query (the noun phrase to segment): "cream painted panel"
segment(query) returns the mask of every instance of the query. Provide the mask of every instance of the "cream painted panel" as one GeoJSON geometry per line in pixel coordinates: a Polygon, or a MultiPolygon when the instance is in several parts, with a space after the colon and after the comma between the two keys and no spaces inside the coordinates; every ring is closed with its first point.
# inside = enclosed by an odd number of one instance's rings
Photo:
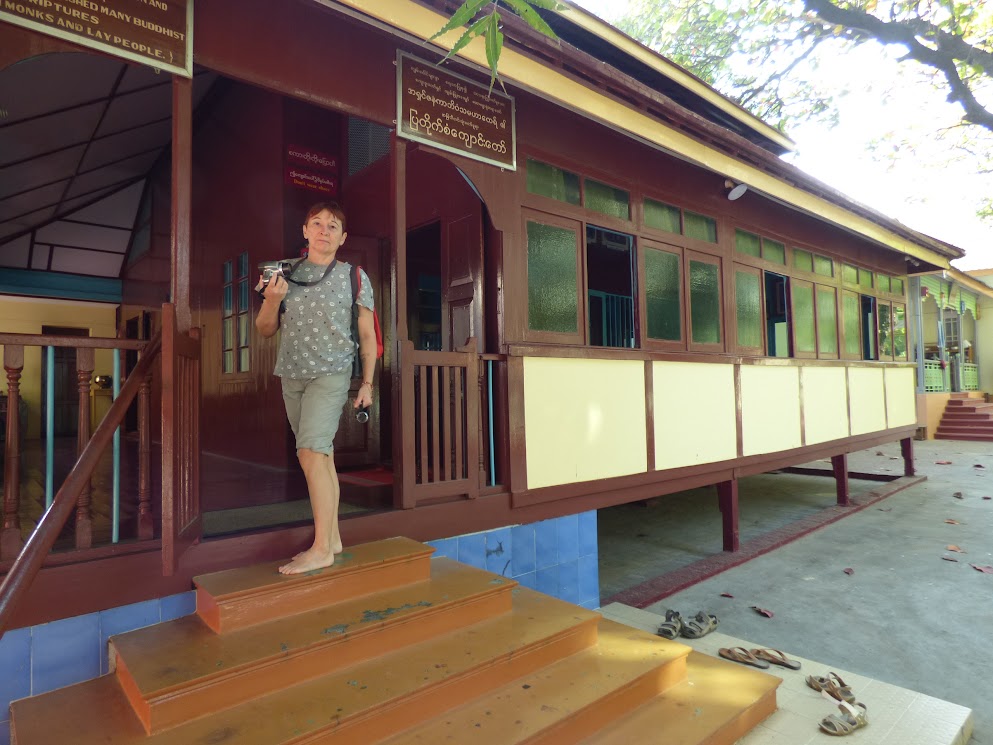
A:
{"type": "Polygon", "coordinates": [[[803,367],[801,371],[802,386],[805,444],[810,445],[848,437],[849,431],[846,370],[842,367],[803,367]]]}
{"type": "Polygon", "coordinates": [[[646,472],[647,467],[647,444],[644,373],[644,362],[636,360],[596,360],[541,358],[525,358],[524,363],[525,426],[528,488],[537,488],[646,472]]]}
{"type": "Polygon", "coordinates": [[[801,443],[799,378],[799,368],[782,366],[741,365],[741,391],[743,450],[745,456],[775,452],[800,447],[801,443]]]}
{"type": "Polygon", "coordinates": [[[660,470],[733,459],[737,455],[736,434],[736,413],[733,365],[672,362],[654,362],[653,368],[655,446],[655,466],[660,470]]]}
{"type": "Polygon", "coordinates": [[[887,426],[891,428],[916,424],[917,417],[916,410],[916,370],[912,368],[887,368],[885,372],[885,386],[887,421],[887,426]]]}
{"type": "Polygon", "coordinates": [[[886,429],[886,399],[884,393],[883,369],[877,369],[861,367],[848,368],[851,432],[852,436],[886,429]]]}

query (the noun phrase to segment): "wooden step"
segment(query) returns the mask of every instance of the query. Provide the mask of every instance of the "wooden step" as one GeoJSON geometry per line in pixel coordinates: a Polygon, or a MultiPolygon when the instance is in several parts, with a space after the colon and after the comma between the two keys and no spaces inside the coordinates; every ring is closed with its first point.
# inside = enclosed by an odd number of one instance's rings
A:
{"type": "Polygon", "coordinates": [[[219,633],[245,627],[320,607],[328,603],[370,594],[381,590],[427,579],[430,571],[430,558],[434,548],[407,538],[397,537],[351,547],[339,556],[331,567],[301,575],[281,575],[277,570],[285,561],[265,563],[196,577],[197,613],[210,628],[219,633]]]}
{"type": "Polygon", "coordinates": [[[993,422],[993,413],[967,412],[969,411],[957,412],[951,412],[946,410],[941,419],[942,422],[948,421],[979,422],[993,422]]]}
{"type": "MultiPolygon", "coordinates": [[[[208,743],[237,743],[241,745],[277,745],[308,742],[345,744],[374,743],[416,723],[434,717],[459,702],[476,696],[596,645],[599,614],[520,587],[513,588],[514,610],[496,617],[399,650],[392,649],[388,631],[381,634],[382,655],[323,676],[149,736],[111,675],[12,703],[12,731],[16,745],[50,745],[70,742],[77,745],[204,745],[208,743]]],[[[676,656],[683,655],[682,645],[674,645],[676,656]]]]}
{"type": "Polygon", "coordinates": [[[970,441],[989,442],[993,442],[993,434],[957,433],[937,432],[934,439],[949,440],[970,441]]]}
{"type": "MultiPolygon", "coordinates": [[[[600,622],[598,644],[569,658],[515,680],[476,699],[384,741],[381,745],[400,745],[473,742],[477,745],[547,744],[574,743],[608,723],[626,716],[646,702],[685,679],[688,647],[603,618],[600,622]]],[[[653,738],[628,741],[632,743],[663,742],[653,738]]]]}
{"type": "Polygon", "coordinates": [[[111,665],[148,733],[173,727],[191,717],[200,716],[233,706],[248,698],[264,695],[380,655],[385,651],[417,643],[511,610],[511,590],[517,585],[515,581],[444,558],[432,562],[431,582],[419,582],[331,605],[321,609],[219,635],[192,616],[111,637],[111,665]]]}
{"type": "MultiPolygon", "coordinates": [[[[664,743],[668,745],[731,745],[776,711],[776,690],[782,679],[749,668],[692,651],[687,660],[687,679],[648,702],[630,715],[581,741],[583,745],[631,745],[637,743],[664,743]]],[[[810,727],[815,731],[816,721],[810,727]]]]}

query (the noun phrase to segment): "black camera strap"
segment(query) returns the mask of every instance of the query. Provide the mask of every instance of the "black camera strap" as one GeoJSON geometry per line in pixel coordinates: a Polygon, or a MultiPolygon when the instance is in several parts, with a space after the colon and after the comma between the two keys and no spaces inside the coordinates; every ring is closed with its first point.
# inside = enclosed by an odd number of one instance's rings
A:
{"type": "Polygon", "coordinates": [[[328,265],[323,274],[319,279],[312,281],[298,281],[293,279],[292,275],[296,270],[306,259],[302,258],[294,265],[290,272],[286,277],[287,281],[299,286],[309,287],[317,285],[324,281],[337,264],[337,260],[336,258],[328,265]]]}

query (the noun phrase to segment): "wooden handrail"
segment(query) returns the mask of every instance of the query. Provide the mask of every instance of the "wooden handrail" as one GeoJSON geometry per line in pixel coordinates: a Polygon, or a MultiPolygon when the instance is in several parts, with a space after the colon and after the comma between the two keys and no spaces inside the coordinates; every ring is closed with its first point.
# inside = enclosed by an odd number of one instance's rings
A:
{"type": "Polygon", "coordinates": [[[0,333],[0,345],[47,346],[82,348],[136,350],[141,351],[149,342],[143,340],[123,339],[112,337],[82,337],[39,334],[18,334],[0,333]]]}
{"type": "Polygon", "coordinates": [[[123,422],[128,408],[135,398],[144,379],[151,371],[152,366],[161,349],[161,332],[157,332],[144,348],[144,353],[122,387],[120,393],[99,425],[56,495],[52,505],[44,514],[0,586],[0,636],[6,630],[18,602],[33,581],[75,507],[78,496],[90,479],[101,456],[112,440],[114,432],[123,422]]]}

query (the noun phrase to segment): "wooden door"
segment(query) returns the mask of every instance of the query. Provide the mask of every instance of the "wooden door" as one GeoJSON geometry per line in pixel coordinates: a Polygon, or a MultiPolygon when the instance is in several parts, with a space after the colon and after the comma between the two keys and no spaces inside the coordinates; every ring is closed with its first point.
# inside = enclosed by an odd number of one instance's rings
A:
{"type": "Polygon", "coordinates": [[[475,337],[480,354],[485,348],[483,316],[482,281],[483,249],[481,203],[476,203],[471,213],[447,222],[445,239],[442,243],[442,267],[444,335],[443,348],[450,352],[463,348],[468,338],[475,337]]]}
{"type": "MultiPolygon", "coordinates": [[[[58,346],[54,348],[53,372],[54,391],[53,402],[53,428],[54,436],[76,436],[77,432],[79,397],[76,373],[76,349],[71,347],[58,346]]],[[[48,352],[43,349],[41,386],[42,436],[47,437],[48,407],[48,398],[46,394],[48,382],[48,352]]],[[[42,335],[89,337],[89,329],[70,327],[42,326],[42,335]]]]}
{"type": "Polygon", "coordinates": [[[201,346],[199,329],[193,329],[187,334],[177,329],[175,306],[167,303],[163,305],[162,326],[162,549],[164,575],[170,576],[176,572],[182,554],[202,536],[202,516],[199,488],[199,416],[201,396],[200,373],[201,346]]]}
{"type": "MultiPolygon", "coordinates": [[[[362,382],[361,377],[352,377],[348,400],[342,416],[334,443],[335,464],[339,468],[350,468],[379,464],[381,432],[389,426],[389,408],[382,399],[383,387],[390,378],[383,375],[383,359],[377,362],[377,371],[373,395],[374,400],[369,419],[366,423],[357,423],[352,403],[362,382]]],[[[337,254],[339,260],[360,266],[370,278],[374,294],[374,301],[382,323],[383,315],[384,288],[378,239],[349,233],[345,243],[337,254]]]]}

